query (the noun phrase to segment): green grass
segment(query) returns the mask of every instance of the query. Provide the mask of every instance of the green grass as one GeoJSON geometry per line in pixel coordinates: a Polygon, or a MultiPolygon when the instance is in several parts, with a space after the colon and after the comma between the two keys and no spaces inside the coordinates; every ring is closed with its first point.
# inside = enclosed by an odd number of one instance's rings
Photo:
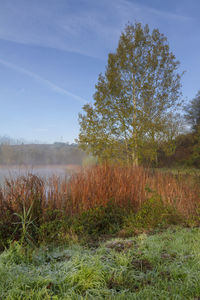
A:
{"type": "Polygon", "coordinates": [[[200,176],[200,169],[195,168],[183,167],[177,167],[175,168],[155,168],[155,170],[157,170],[163,173],[169,173],[175,175],[187,175],[196,176],[200,176]]]}
{"type": "Polygon", "coordinates": [[[105,241],[97,248],[88,248],[76,244],[66,247],[55,248],[51,249],[43,248],[36,249],[31,251],[30,248],[23,248],[19,243],[15,242],[6,250],[0,255],[0,299],[27,299],[116,299],[199,299],[200,295],[200,228],[183,228],[174,226],[169,229],[152,235],[143,234],[129,239],[117,239],[105,241]]]}

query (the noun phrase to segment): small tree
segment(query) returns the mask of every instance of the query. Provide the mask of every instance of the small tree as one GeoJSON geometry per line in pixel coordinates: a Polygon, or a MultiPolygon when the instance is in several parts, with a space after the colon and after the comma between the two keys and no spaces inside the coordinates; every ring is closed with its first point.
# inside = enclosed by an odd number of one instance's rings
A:
{"type": "MultiPolygon", "coordinates": [[[[81,148],[90,152],[101,159],[121,159],[125,157],[127,161],[131,161],[135,164],[142,160],[143,152],[148,149],[145,153],[151,161],[156,160],[157,154],[157,150],[163,140],[168,141],[169,133],[169,117],[173,123],[172,113],[180,103],[180,80],[181,76],[177,71],[179,64],[174,55],[170,52],[166,37],[155,28],[150,34],[148,25],[143,27],[139,22],[134,25],[129,24],[121,34],[116,52],[109,54],[105,75],[100,74],[94,96],[94,105],[86,104],[83,108],[85,114],[79,114],[80,132],[78,141],[81,148]]],[[[170,136],[171,141],[174,139],[170,136]]]]}
{"type": "Polygon", "coordinates": [[[186,119],[191,126],[192,133],[194,145],[193,146],[191,158],[193,165],[199,168],[200,166],[200,90],[199,90],[196,95],[185,108],[186,113],[185,116],[186,119]]]}
{"type": "Polygon", "coordinates": [[[200,90],[199,90],[196,96],[190,102],[185,108],[186,113],[185,115],[186,119],[191,126],[192,126],[192,130],[196,132],[199,130],[200,124],[200,90]]]}

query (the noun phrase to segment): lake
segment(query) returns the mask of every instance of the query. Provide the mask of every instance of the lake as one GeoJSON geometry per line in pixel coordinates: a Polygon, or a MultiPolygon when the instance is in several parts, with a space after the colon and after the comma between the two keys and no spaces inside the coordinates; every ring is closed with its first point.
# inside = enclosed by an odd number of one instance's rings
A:
{"type": "Polygon", "coordinates": [[[39,176],[45,178],[51,177],[53,175],[59,176],[64,178],[65,177],[69,177],[75,172],[79,171],[82,167],[79,165],[51,165],[31,166],[16,166],[18,165],[12,166],[1,166],[0,164],[0,184],[4,184],[3,183],[6,177],[11,178],[9,177],[15,178],[18,176],[26,175],[29,173],[31,173],[39,176]]]}

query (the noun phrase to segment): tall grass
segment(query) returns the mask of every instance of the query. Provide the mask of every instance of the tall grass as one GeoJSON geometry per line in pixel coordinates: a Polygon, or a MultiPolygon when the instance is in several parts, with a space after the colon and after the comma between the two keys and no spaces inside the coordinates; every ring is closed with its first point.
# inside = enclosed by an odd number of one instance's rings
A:
{"type": "Polygon", "coordinates": [[[84,170],[72,178],[69,184],[74,210],[86,210],[92,207],[100,205],[105,205],[109,199],[113,199],[114,203],[122,207],[126,207],[130,204],[132,208],[139,208],[142,204],[149,196],[149,191],[151,190],[162,196],[164,203],[173,205],[183,214],[187,215],[195,212],[200,200],[200,186],[197,181],[196,183],[191,175],[183,176],[176,176],[172,174],[164,174],[158,171],[147,170],[142,167],[125,167],[104,165],[90,168],[84,170]]]}
{"type": "Polygon", "coordinates": [[[179,176],[146,169],[139,167],[130,167],[103,165],[83,169],[67,180],[54,176],[46,180],[31,174],[13,179],[7,179],[0,189],[0,249],[4,249],[9,244],[9,240],[25,241],[24,236],[30,237],[31,241],[39,243],[44,241],[49,242],[59,240],[71,239],[71,233],[80,237],[97,237],[102,234],[113,233],[124,229],[129,234],[135,232],[134,228],[153,228],[160,224],[169,224],[179,222],[179,216],[191,225],[200,225],[200,185],[192,176],[188,175],[179,176]],[[29,212],[28,224],[24,212],[29,212]],[[151,199],[150,203],[146,203],[147,199],[151,199]]]}
{"type": "Polygon", "coordinates": [[[0,188],[0,213],[1,217],[9,212],[12,213],[22,213],[24,203],[28,209],[33,202],[33,214],[37,217],[44,216],[48,209],[57,210],[61,210],[66,216],[72,216],[92,208],[100,206],[105,206],[110,200],[119,207],[127,208],[138,209],[150,195],[152,190],[161,196],[165,204],[173,205],[179,212],[187,216],[196,212],[197,208],[200,203],[200,185],[192,176],[176,175],[149,170],[142,167],[127,167],[103,165],[82,169],[79,173],[73,174],[69,181],[55,176],[45,180],[31,174],[13,179],[7,179],[3,187],[0,188]]]}

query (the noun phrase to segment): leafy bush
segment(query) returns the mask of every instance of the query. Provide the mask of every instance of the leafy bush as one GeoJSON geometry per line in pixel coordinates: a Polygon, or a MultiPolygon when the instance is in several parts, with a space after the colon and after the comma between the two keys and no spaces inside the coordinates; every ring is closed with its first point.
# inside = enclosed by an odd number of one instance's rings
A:
{"type": "Polygon", "coordinates": [[[14,215],[12,211],[8,210],[5,210],[0,220],[0,251],[2,251],[9,246],[9,242],[12,240],[19,240],[21,236],[21,232],[20,227],[17,223],[16,225],[17,219],[18,219],[16,215],[14,215]]]}
{"type": "Polygon", "coordinates": [[[62,220],[57,219],[52,221],[46,222],[42,224],[41,225],[39,229],[38,238],[39,243],[44,242],[50,243],[54,241],[58,241],[60,236],[62,232],[63,222],[62,220]]]}
{"type": "Polygon", "coordinates": [[[153,193],[152,197],[151,197],[144,202],[141,207],[136,213],[132,213],[128,215],[125,219],[125,229],[131,233],[138,229],[151,229],[157,227],[162,227],[170,224],[174,224],[172,225],[183,223],[183,217],[179,214],[177,212],[175,208],[169,205],[167,205],[163,202],[161,197],[155,193],[153,193]]]}
{"type": "Polygon", "coordinates": [[[38,242],[40,243],[42,242],[47,243],[58,242],[63,239],[63,235],[67,228],[68,228],[69,218],[66,217],[61,210],[55,209],[52,210],[48,208],[43,217],[40,221],[40,226],[38,230],[38,242]]]}
{"type": "Polygon", "coordinates": [[[93,238],[103,234],[111,234],[115,233],[119,230],[121,225],[122,225],[125,213],[125,210],[121,208],[116,206],[111,200],[106,206],[100,206],[89,210],[84,212],[75,218],[74,219],[72,225],[72,230],[79,235],[89,235],[93,237],[93,238]]]}

